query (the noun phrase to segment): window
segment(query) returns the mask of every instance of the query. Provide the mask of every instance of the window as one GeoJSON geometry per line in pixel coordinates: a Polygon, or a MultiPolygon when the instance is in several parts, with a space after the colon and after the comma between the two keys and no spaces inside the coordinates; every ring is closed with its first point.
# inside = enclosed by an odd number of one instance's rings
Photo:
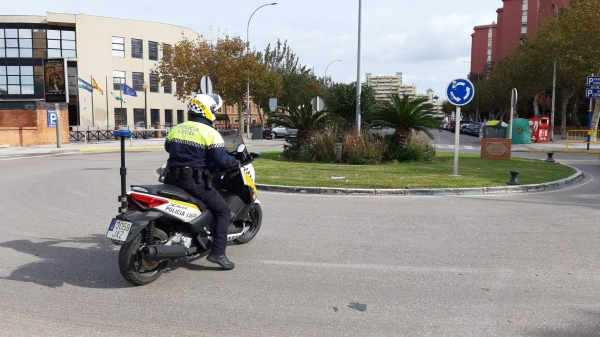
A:
{"type": "Polygon", "coordinates": [[[125,53],[124,48],[124,38],[122,37],[114,37],[113,35],[112,40],[112,56],[117,57],[124,57],[125,53]]]}
{"type": "Polygon", "coordinates": [[[150,87],[150,92],[154,92],[158,93],[159,92],[158,77],[156,74],[151,74],[149,75],[150,87]]]}
{"type": "Polygon", "coordinates": [[[142,128],[145,126],[144,123],[144,114],[145,110],[142,108],[135,108],[133,109],[134,117],[134,124],[136,128],[142,128]]]}
{"type": "Polygon", "coordinates": [[[133,39],[132,37],[131,42],[131,53],[132,53],[131,57],[134,58],[142,59],[143,57],[143,40],[137,39],[133,39]]]}
{"type": "Polygon", "coordinates": [[[122,90],[122,86],[125,82],[125,72],[123,71],[113,71],[113,89],[121,91],[122,90]]]}
{"type": "Polygon", "coordinates": [[[158,60],[158,44],[157,42],[149,41],[148,44],[149,60],[159,61],[158,60]]]}
{"type": "Polygon", "coordinates": [[[160,123],[159,117],[160,119],[159,113],[159,109],[151,109],[150,116],[151,114],[151,122],[150,122],[152,126],[153,126],[160,123]]]}
{"type": "Polygon", "coordinates": [[[163,51],[163,57],[167,59],[169,59],[171,58],[171,54],[172,50],[171,49],[171,45],[163,43],[162,45],[163,51]]]}
{"type": "Polygon", "coordinates": [[[491,55],[487,55],[487,61],[490,62],[491,62],[491,55]]]}
{"type": "Polygon", "coordinates": [[[165,109],[165,125],[167,126],[171,126],[177,123],[174,123],[173,118],[173,114],[171,109],[165,109]]]}
{"type": "Polygon", "coordinates": [[[34,75],[33,66],[0,66],[0,94],[17,95],[34,95],[35,92],[34,87],[34,75]]]}
{"type": "Polygon", "coordinates": [[[73,31],[69,31],[61,30],[61,43],[62,57],[67,58],[75,58],[77,57],[76,53],[76,49],[75,32],[73,31]]]}
{"type": "Polygon", "coordinates": [[[184,110],[177,110],[177,121],[180,123],[184,122],[184,110]]]}
{"type": "Polygon", "coordinates": [[[140,72],[132,72],[132,86],[134,90],[139,91],[143,91],[144,75],[144,73],[140,72]]]}
{"type": "Polygon", "coordinates": [[[115,125],[127,126],[127,109],[125,108],[114,108],[114,113],[115,125]]]}
{"type": "Polygon", "coordinates": [[[164,93],[171,94],[172,92],[172,82],[170,78],[166,77],[165,78],[165,84],[163,85],[164,91],[164,93]]]}

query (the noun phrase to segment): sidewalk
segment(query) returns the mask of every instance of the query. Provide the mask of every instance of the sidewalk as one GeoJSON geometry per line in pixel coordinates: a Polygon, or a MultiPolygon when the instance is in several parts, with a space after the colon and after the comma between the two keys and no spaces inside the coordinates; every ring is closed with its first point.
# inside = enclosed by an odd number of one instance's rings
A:
{"type": "Polygon", "coordinates": [[[569,144],[569,150],[566,149],[566,139],[559,139],[552,142],[542,143],[520,144],[516,144],[512,145],[512,152],[562,152],[579,153],[600,154],[600,144],[590,144],[590,151],[587,150],[587,144],[569,144]]]}
{"type": "MultiPolygon", "coordinates": [[[[61,148],[57,148],[57,144],[51,145],[42,145],[27,147],[0,147],[0,158],[21,157],[67,153],[107,152],[120,151],[120,141],[112,140],[104,140],[99,142],[88,142],[87,145],[81,141],[62,144],[61,148]]],[[[164,146],[165,138],[151,139],[127,139],[125,142],[126,150],[130,151],[143,150],[164,150],[164,146]]],[[[287,143],[282,139],[272,140],[253,140],[245,138],[244,141],[247,145],[249,151],[254,152],[283,150],[283,145],[287,143]]]]}

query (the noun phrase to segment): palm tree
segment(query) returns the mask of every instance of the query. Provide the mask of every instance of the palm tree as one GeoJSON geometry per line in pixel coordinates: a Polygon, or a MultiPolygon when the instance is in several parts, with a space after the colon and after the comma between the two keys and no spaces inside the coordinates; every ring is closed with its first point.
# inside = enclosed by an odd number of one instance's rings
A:
{"type": "Polygon", "coordinates": [[[296,108],[283,109],[283,111],[267,112],[269,124],[273,124],[299,130],[298,131],[297,136],[297,141],[299,145],[304,144],[308,138],[311,131],[323,125],[327,119],[327,114],[325,110],[318,112],[313,112],[311,104],[306,104],[296,108]]]}
{"type": "Polygon", "coordinates": [[[397,94],[390,96],[390,101],[385,101],[374,107],[369,117],[370,121],[373,126],[382,126],[396,128],[393,137],[402,147],[405,147],[412,133],[412,130],[424,132],[430,139],[435,139],[429,130],[439,128],[442,118],[437,116],[433,105],[427,102],[428,98],[416,98],[412,99],[407,96],[401,97],[397,94]]]}

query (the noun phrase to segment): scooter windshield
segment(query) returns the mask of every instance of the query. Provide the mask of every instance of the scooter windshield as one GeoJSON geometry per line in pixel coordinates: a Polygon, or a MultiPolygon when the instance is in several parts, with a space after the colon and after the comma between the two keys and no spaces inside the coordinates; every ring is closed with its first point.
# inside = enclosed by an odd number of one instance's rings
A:
{"type": "Polygon", "coordinates": [[[238,131],[232,130],[220,130],[220,132],[223,138],[227,152],[235,152],[240,144],[244,144],[243,138],[241,136],[238,131]]]}

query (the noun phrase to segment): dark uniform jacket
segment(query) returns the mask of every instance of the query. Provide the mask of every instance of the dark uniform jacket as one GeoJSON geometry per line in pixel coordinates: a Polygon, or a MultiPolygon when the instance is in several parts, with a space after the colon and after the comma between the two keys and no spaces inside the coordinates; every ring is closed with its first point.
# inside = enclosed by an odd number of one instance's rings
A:
{"type": "MultiPolygon", "coordinates": [[[[169,154],[169,158],[167,162],[167,166],[172,168],[188,166],[196,170],[202,171],[206,169],[212,170],[213,165],[221,169],[227,169],[238,165],[238,161],[227,153],[223,139],[219,132],[210,126],[202,122],[188,121],[174,127],[167,137],[165,144],[165,149],[169,154]]],[[[200,121],[205,121],[201,118],[200,121]]]]}

